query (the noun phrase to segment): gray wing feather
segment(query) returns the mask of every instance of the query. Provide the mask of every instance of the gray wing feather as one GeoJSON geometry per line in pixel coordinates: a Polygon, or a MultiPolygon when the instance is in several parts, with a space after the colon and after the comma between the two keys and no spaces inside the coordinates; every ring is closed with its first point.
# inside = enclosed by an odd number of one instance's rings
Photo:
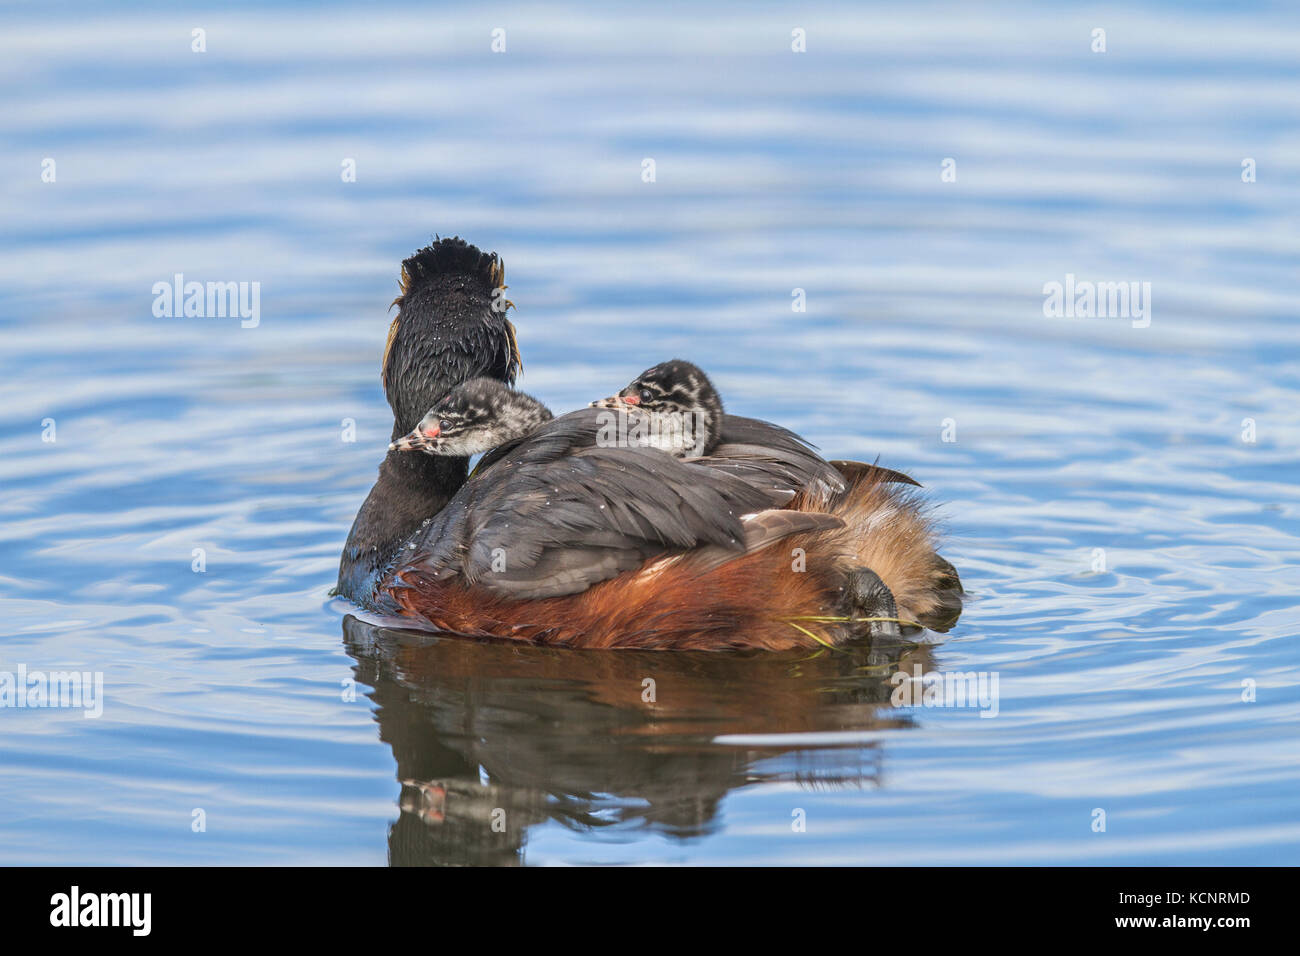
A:
{"type": "Polygon", "coordinates": [[[471,501],[465,531],[464,573],[470,582],[512,597],[538,597],[572,593],[637,566],[651,556],[710,546],[733,553],[743,550],[745,529],[740,516],[770,507],[771,492],[733,476],[674,458],[654,449],[626,448],[615,449],[589,448],[552,462],[518,463],[509,481],[490,487],[480,499],[471,501]]]}
{"type": "Polygon", "coordinates": [[[686,553],[695,568],[707,569],[791,534],[840,525],[839,519],[823,514],[777,511],[804,488],[832,495],[844,490],[843,478],[798,436],[777,425],[737,416],[724,416],[720,446],[707,458],[678,460],[654,448],[605,448],[598,445],[600,409],[581,409],[551,421],[523,441],[488,454],[468,482],[422,534],[413,539],[410,564],[441,575],[458,574],[487,590],[513,598],[539,598],[580,592],[591,585],[637,567],[654,556],[686,553]]]}

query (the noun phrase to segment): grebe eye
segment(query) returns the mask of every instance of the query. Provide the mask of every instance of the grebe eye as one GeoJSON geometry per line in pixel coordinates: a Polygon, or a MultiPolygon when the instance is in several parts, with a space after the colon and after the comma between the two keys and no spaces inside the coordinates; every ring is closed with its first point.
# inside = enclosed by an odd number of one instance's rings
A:
{"type": "Polygon", "coordinates": [[[451,428],[451,422],[446,419],[441,419],[439,422],[439,428],[444,431],[451,428]]]}
{"type": "Polygon", "coordinates": [[[642,389],[639,396],[642,403],[650,403],[653,399],[653,394],[647,389],[642,389]]]}

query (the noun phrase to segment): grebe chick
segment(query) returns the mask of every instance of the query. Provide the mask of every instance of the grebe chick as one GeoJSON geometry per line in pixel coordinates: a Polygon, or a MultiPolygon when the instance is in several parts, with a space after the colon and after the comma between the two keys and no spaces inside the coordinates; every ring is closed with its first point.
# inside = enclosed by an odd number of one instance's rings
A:
{"type": "Polygon", "coordinates": [[[698,366],[683,360],[675,359],[655,365],[641,373],[615,395],[592,403],[592,407],[617,409],[633,415],[634,424],[628,428],[629,444],[659,448],[679,458],[704,456],[713,452],[720,442],[724,411],[720,396],[705,373],[698,366]]]}
{"type": "MultiPolygon", "coordinates": [[[[616,395],[590,404],[589,408],[615,409],[625,419],[614,424],[604,420],[610,413],[574,413],[590,425],[588,443],[613,447],[657,448],[679,458],[704,456],[719,447],[723,414],[721,399],[704,372],[689,362],[674,359],[647,369],[616,395]]],[[[391,443],[390,451],[418,451],[437,456],[470,456],[516,443],[554,419],[552,413],[539,401],[492,378],[480,377],[455,386],[425,415],[415,429],[391,443]]]]}
{"type": "Polygon", "coordinates": [[[435,456],[472,456],[525,437],[554,418],[548,408],[531,396],[513,389],[496,379],[481,377],[463,383],[452,389],[427,412],[416,428],[390,445],[390,450],[403,451],[417,450],[435,456]]]}

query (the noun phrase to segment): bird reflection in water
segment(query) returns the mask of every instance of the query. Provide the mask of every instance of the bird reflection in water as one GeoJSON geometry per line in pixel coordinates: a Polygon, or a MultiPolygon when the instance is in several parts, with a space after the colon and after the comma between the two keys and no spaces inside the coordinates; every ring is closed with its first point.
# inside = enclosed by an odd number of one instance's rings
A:
{"type": "Polygon", "coordinates": [[[688,653],[584,651],[476,641],[374,626],[349,615],[344,620],[344,642],[358,681],[370,687],[381,739],[392,748],[402,786],[399,817],[389,830],[389,862],[393,865],[507,865],[524,863],[528,830],[548,822],[616,842],[644,829],[685,841],[719,828],[720,802],[733,790],[760,783],[783,782],[810,789],[880,787],[883,776],[881,743],[825,735],[907,728],[912,718],[890,706],[890,674],[917,664],[933,669],[929,646],[878,636],[871,644],[808,652],[688,653]]]}

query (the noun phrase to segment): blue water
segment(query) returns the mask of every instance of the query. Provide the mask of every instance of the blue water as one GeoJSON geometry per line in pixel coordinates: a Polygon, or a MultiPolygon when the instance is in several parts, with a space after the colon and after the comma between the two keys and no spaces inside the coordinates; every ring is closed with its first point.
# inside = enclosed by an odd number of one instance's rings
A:
{"type": "Polygon", "coordinates": [[[172,5],[9,9],[0,15],[0,490],[0,671],[75,669],[103,674],[103,710],[0,708],[0,862],[53,863],[1300,863],[1300,469],[1300,66],[1300,14],[1291,5],[1158,4],[1106,9],[1057,5],[609,6],[591,10],[277,4],[177,10],[172,5]],[[435,234],[458,234],[505,257],[529,391],[561,410],[603,395],[652,362],[679,354],[707,368],[733,411],[785,423],[835,457],[876,458],[924,482],[971,598],[957,627],[913,642],[789,656],[598,655],[489,646],[369,628],[328,596],[348,526],[374,475],[392,424],[377,375],[400,260],[435,234]],[[260,319],[154,317],[153,283],[187,280],[260,282],[260,319]],[[1151,283],[1149,320],[1044,316],[1044,284],[1077,280],[1151,283]],[[891,705],[892,672],[997,673],[999,711],[891,705]],[[791,52],[792,29],[806,30],[807,53],[791,52]]]}

